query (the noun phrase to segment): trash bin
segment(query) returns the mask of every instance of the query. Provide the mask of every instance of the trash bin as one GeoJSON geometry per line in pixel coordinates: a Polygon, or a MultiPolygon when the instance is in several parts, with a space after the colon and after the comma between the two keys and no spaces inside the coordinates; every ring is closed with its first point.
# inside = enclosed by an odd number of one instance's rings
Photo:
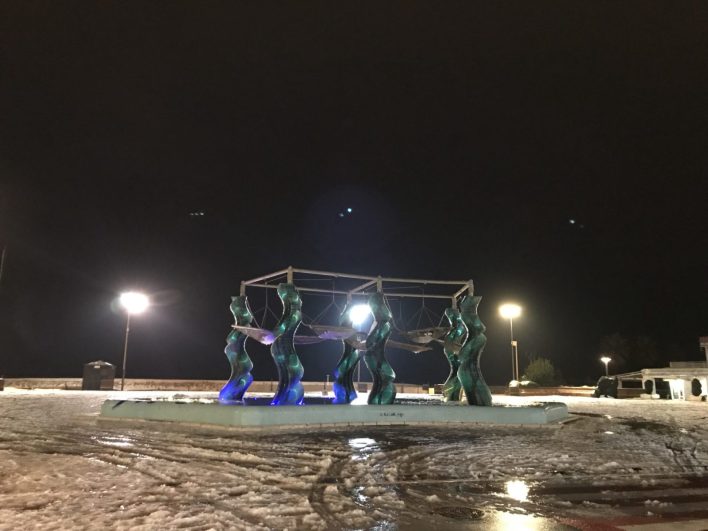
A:
{"type": "Polygon", "coordinates": [[[101,361],[96,361],[85,364],[83,369],[82,390],[113,390],[115,377],[115,366],[107,362],[101,361]]]}
{"type": "Polygon", "coordinates": [[[0,391],[3,391],[4,389],[4,378],[2,377],[0,377],[0,391]]]}

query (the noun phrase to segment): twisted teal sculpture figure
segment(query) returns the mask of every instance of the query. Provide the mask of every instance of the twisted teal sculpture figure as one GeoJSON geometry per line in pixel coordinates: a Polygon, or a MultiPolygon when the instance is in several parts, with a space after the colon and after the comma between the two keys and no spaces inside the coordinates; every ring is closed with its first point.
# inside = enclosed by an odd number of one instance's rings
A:
{"type": "Polygon", "coordinates": [[[279,375],[279,384],[271,405],[302,405],[304,391],[301,381],[304,371],[294,346],[294,336],[302,320],[302,301],[294,285],[287,283],[280,283],[277,288],[277,292],[283,304],[283,314],[273,331],[275,339],[271,346],[271,354],[276,364],[279,375]]]}
{"type": "MultiPolygon", "coordinates": [[[[343,345],[343,352],[334,371],[334,377],[333,388],[335,396],[333,404],[346,404],[350,403],[358,397],[354,387],[353,380],[354,371],[359,361],[359,350],[346,341],[342,341],[343,345]]],[[[350,304],[347,304],[339,319],[339,326],[352,327],[352,320],[349,314],[350,304]]]]}
{"type": "Polygon", "coordinates": [[[378,292],[370,296],[368,303],[375,320],[375,326],[366,339],[366,351],[364,359],[373,379],[372,391],[369,395],[368,403],[388,405],[394,402],[396,394],[396,389],[394,383],[395,373],[385,357],[385,348],[387,340],[391,334],[392,324],[392,315],[382,293],[378,292]]]}
{"type": "Polygon", "coordinates": [[[468,336],[468,330],[459,311],[454,308],[446,308],[445,315],[450,324],[450,329],[444,339],[444,352],[450,364],[450,373],[443,385],[443,399],[445,402],[460,401],[461,395],[461,385],[458,375],[458,369],[460,365],[460,361],[458,355],[468,336]]]}
{"type": "MultiPolygon", "coordinates": [[[[253,381],[251,373],[253,364],[245,348],[246,335],[237,330],[233,330],[227,337],[227,345],[224,351],[231,366],[231,375],[228,381],[219,393],[219,399],[223,401],[241,401],[246,391],[253,381]]],[[[249,326],[253,320],[253,316],[250,310],[246,295],[232,297],[230,309],[234,317],[236,325],[249,326]]]]}
{"type": "Polygon", "coordinates": [[[477,311],[481,296],[468,295],[461,300],[460,307],[461,318],[468,330],[468,336],[458,355],[459,359],[458,378],[464,391],[468,405],[491,406],[492,402],[491,392],[482,376],[480,368],[480,358],[487,341],[484,333],[486,328],[479,318],[477,311]]]}

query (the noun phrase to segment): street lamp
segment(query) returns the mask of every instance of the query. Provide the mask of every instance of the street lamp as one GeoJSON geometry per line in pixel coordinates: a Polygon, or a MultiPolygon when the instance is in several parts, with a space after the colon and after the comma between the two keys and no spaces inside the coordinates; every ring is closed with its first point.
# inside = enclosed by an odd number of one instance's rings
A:
{"type": "Polygon", "coordinates": [[[514,339],[513,332],[513,319],[519,317],[521,314],[521,308],[519,305],[507,303],[500,306],[499,308],[499,312],[502,317],[509,320],[510,326],[511,347],[512,353],[512,378],[517,381],[519,380],[518,351],[517,343],[514,339]]]}
{"type": "Polygon", "coordinates": [[[137,292],[125,292],[120,295],[119,302],[127,314],[124,348],[122,369],[121,390],[123,392],[125,381],[128,342],[131,315],[135,315],[143,313],[148,308],[150,303],[148,297],[144,294],[137,292]]]}
{"type": "Polygon", "coordinates": [[[608,365],[610,361],[612,361],[610,357],[604,356],[600,358],[600,361],[604,363],[605,365],[605,371],[607,377],[608,375],[608,365]]]}

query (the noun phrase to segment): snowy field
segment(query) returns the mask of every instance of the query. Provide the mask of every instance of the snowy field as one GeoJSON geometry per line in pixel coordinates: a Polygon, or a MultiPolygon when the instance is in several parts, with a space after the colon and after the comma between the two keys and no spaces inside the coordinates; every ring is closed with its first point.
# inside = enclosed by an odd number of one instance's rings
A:
{"type": "MultiPolygon", "coordinates": [[[[556,529],[582,521],[616,521],[697,515],[708,508],[708,403],[544,397],[543,401],[564,401],[579,419],[559,427],[366,427],[300,431],[241,432],[223,429],[185,429],[169,424],[98,423],[97,417],[102,401],[115,393],[56,391],[24,391],[8,389],[0,393],[0,529],[371,529],[556,529]]],[[[528,403],[539,398],[495,396],[495,403],[528,403]]],[[[171,395],[171,393],[124,393],[129,397],[171,395]]]]}

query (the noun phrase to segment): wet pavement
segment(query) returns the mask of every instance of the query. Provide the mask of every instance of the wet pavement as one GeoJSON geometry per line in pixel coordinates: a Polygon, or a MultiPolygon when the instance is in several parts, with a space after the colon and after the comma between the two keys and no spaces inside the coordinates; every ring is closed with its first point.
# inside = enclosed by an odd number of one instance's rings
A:
{"type": "Polygon", "coordinates": [[[701,517],[708,506],[708,482],[705,432],[692,430],[692,424],[657,418],[599,414],[577,406],[578,420],[561,427],[510,428],[482,426],[466,427],[382,426],[300,431],[289,429],[265,432],[183,427],[174,424],[97,422],[97,414],[106,393],[0,394],[0,529],[105,527],[109,528],[280,529],[612,529],[701,517]]]}

